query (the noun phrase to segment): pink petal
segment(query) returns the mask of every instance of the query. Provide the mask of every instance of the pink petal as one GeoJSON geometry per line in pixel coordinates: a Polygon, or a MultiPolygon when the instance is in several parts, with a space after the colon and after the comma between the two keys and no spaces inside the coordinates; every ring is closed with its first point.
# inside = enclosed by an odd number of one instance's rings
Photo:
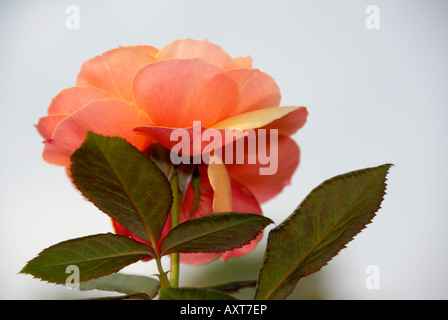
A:
{"type": "Polygon", "coordinates": [[[219,258],[221,254],[217,253],[181,253],[180,256],[180,262],[189,265],[199,266],[207,264],[219,258]]]}
{"type": "Polygon", "coordinates": [[[290,136],[294,134],[305,125],[308,115],[308,110],[304,107],[299,107],[299,108],[290,113],[286,116],[279,118],[262,127],[267,130],[274,129],[278,129],[279,134],[282,135],[290,136]]]}
{"type": "MultiPolygon", "coordinates": [[[[197,156],[203,154],[203,159],[198,160],[204,160],[206,156],[210,151],[218,149],[227,144],[230,144],[243,137],[243,133],[241,131],[222,129],[207,129],[198,124],[188,128],[174,128],[151,126],[142,126],[134,128],[134,131],[138,133],[147,135],[160,143],[167,149],[179,155],[190,156],[197,156]]],[[[206,163],[209,164],[208,157],[206,163]]],[[[199,164],[201,162],[195,162],[195,164],[199,164]]]]}
{"type": "Polygon", "coordinates": [[[257,69],[231,69],[227,71],[228,75],[232,77],[239,85],[241,97],[240,104],[237,110],[237,114],[264,108],[275,107],[279,106],[281,98],[280,90],[273,78],[257,69]]]}
{"type": "Polygon", "coordinates": [[[112,96],[106,92],[97,88],[91,87],[73,87],[62,90],[57,96],[55,96],[52,100],[48,108],[48,112],[49,116],[42,117],[36,127],[39,133],[46,139],[50,139],[57,125],[66,117],[70,114],[80,109],[90,102],[103,99],[110,99],[112,96]]]}
{"type": "Polygon", "coordinates": [[[283,190],[285,186],[289,185],[291,178],[298,166],[300,158],[300,150],[295,141],[288,137],[280,135],[278,138],[278,147],[277,154],[273,153],[270,154],[271,158],[269,164],[261,164],[259,154],[269,154],[269,152],[274,152],[275,148],[271,150],[270,137],[266,137],[266,144],[264,148],[259,142],[257,145],[257,151],[252,153],[248,152],[247,143],[244,152],[244,159],[241,164],[236,164],[235,159],[231,165],[226,159],[226,167],[230,175],[235,178],[251,191],[259,203],[263,203],[271,199],[277,195],[283,190]],[[269,166],[272,168],[272,174],[262,175],[260,172],[261,167],[268,171],[269,166]],[[249,157],[256,159],[256,163],[250,165],[249,157]]]}
{"type": "Polygon", "coordinates": [[[234,58],[234,62],[236,63],[238,69],[239,68],[251,68],[253,60],[251,56],[246,56],[248,57],[240,57],[234,58]]]}
{"type": "Polygon", "coordinates": [[[87,61],[82,65],[81,70],[77,78],[76,86],[92,86],[107,91],[115,97],[129,101],[133,100],[131,87],[133,79],[138,70],[148,64],[155,62],[157,60],[151,55],[146,53],[141,50],[137,50],[125,47],[121,47],[106,52],[87,61]]]}
{"type": "Polygon", "coordinates": [[[192,59],[199,58],[208,64],[212,64],[222,68],[234,68],[238,66],[233,59],[219,46],[210,42],[205,39],[201,41],[189,39],[178,40],[171,43],[162,48],[156,56],[157,60],[176,59],[192,59]]]}
{"type": "Polygon", "coordinates": [[[291,135],[301,128],[305,124],[308,113],[306,107],[271,107],[247,112],[228,118],[213,125],[212,128],[221,129],[238,129],[242,130],[253,129],[277,129],[279,134],[284,135],[291,135]]]}
{"type": "Polygon", "coordinates": [[[103,90],[93,87],[73,87],[62,90],[58,95],[53,98],[48,108],[48,114],[51,115],[70,114],[82,108],[87,104],[96,100],[104,99],[108,99],[112,98],[112,95],[103,90]]]}
{"type": "Polygon", "coordinates": [[[62,120],[55,130],[51,139],[46,141],[43,153],[44,160],[52,164],[63,166],[70,166],[70,155],[79,147],[85,139],[87,131],[107,136],[118,136],[124,138],[138,149],[142,151],[148,147],[150,140],[147,136],[139,135],[133,132],[133,127],[144,124],[149,124],[147,117],[137,107],[120,100],[111,99],[95,101],[62,120]]]}
{"type": "Polygon", "coordinates": [[[135,45],[133,46],[118,46],[121,48],[126,48],[138,51],[152,56],[155,57],[155,55],[160,51],[156,48],[148,45],[135,45]]]}
{"type": "Polygon", "coordinates": [[[62,120],[68,116],[67,114],[62,114],[57,115],[51,115],[44,117],[40,118],[38,123],[36,126],[36,128],[42,137],[46,140],[51,138],[56,127],[62,120]]]}
{"type": "Polygon", "coordinates": [[[237,84],[222,69],[206,63],[198,59],[193,60],[172,60],[162,61],[145,66],[137,74],[133,83],[133,90],[136,104],[147,113],[155,125],[164,127],[183,128],[191,127],[194,121],[201,121],[203,127],[207,127],[233,114],[239,102],[239,92],[237,84]]]}

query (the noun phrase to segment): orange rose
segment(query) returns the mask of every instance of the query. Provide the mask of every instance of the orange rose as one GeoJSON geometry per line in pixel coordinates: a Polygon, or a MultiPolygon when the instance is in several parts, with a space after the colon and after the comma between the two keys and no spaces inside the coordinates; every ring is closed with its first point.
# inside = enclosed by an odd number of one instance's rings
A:
{"type": "MultiPolygon", "coordinates": [[[[85,62],[82,66],[74,87],[63,90],[53,99],[48,109],[48,115],[40,119],[36,127],[45,140],[43,158],[48,163],[66,167],[70,166],[70,156],[83,142],[88,131],[107,136],[120,136],[146,154],[153,142],[157,141],[170,150],[175,143],[169,135],[178,128],[191,128],[194,121],[200,121],[203,129],[278,129],[278,170],[272,175],[259,175],[260,163],[252,164],[198,165],[201,184],[201,208],[195,210],[193,217],[220,211],[237,211],[261,213],[260,204],[274,197],[287,185],[299,162],[299,148],[290,136],[305,124],[308,111],[303,107],[279,107],[281,96],[278,86],[270,76],[252,67],[252,59],[248,57],[232,59],[222,48],[206,40],[200,41],[188,39],[171,42],[160,50],[150,46],[126,46],[108,51],[85,62]]],[[[260,237],[241,249],[218,254],[182,254],[181,258],[185,263],[200,264],[209,262],[221,256],[225,259],[247,253],[255,247],[260,237]]],[[[194,193],[190,184],[185,194],[184,212],[180,216],[181,222],[191,218],[194,193]]],[[[131,235],[128,231],[114,222],[116,233],[124,235],[131,235]]]]}

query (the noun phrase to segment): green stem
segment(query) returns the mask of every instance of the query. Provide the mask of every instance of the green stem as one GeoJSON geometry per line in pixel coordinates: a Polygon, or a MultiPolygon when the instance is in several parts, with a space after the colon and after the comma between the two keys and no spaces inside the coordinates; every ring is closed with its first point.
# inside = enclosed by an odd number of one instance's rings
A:
{"type": "Polygon", "coordinates": [[[158,276],[160,281],[161,289],[166,289],[171,287],[170,283],[166,274],[163,270],[161,263],[161,259],[159,255],[156,252],[156,256],[155,258],[159,274],[158,276]]]}
{"type": "MultiPolygon", "coordinates": [[[[178,179],[176,167],[174,166],[171,179],[171,185],[173,196],[173,204],[171,212],[171,230],[179,224],[179,192],[178,179]]],[[[171,287],[175,288],[179,288],[179,274],[180,268],[179,253],[172,253],[171,256],[171,274],[170,272],[171,287]]]]}

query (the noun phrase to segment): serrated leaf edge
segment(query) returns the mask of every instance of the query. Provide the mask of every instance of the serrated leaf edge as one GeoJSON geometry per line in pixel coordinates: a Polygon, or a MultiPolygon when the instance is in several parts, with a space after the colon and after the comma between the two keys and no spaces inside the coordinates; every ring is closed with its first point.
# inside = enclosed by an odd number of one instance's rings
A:
{"type": "MultiPolygon", "coordinates": [[[[304,275],[301,278],[305,277],[311,274],[319,271],[338,255],[340,251],[347,247],[346,245],[352,241],[356,236],[370,224],[378,211],[381,207],[381,204],[386,194],[387,184],[387,175],[393,164],[385,164],[380,166],[357,170],[335,176],[323,182],[311,191],[294,211],[291,215],[286,218],[280,225],[271,230],[270,235],[281,231],[292,218],[295,212],[297,212],[305,203],[311,199],[315,191],[317,191],[326,186],[333,183],[338,180],[343,179],[348,179],[357,175],[361,175],[367,171],[371,171],[386,166],[388,167],[385,174],[383,183],[384,185],[384,189],[381,196],[381,200],[371,219],[357,231],[355,235],[353,236],[341,246],[335,249],[335,254],[315,271],[304,275]]],[[[284,281],[279,281],[277,285],[272,289],[266,299],[276,291],[281,285],[291,274],[299,264],[303,262],[308,254],[315,248],[316,243],[299,262],[295,264],[293,268],[281,279],[284,281]]],[[[264,259],[259,272],[258,282],[260,282],[261,271],[264,267],[269,251],[269,247],[267,245],[264,259]]],[[[322,238],[317,242],[320,243],[329,232],[328,230],[322,238]]],[[[290,295],[294,288],[292,288],[286,296],[290,295]]],[[[255,295],[257,297],[258,287],[258,283],[255,295]]],[[[344,212],[338,220],[339,221],[345,214],[344,212]]],[[[301,279],[299,278],[296,283],[301,279]]],[[[333,227],[329,229],[335,228],[333,227]]]]}

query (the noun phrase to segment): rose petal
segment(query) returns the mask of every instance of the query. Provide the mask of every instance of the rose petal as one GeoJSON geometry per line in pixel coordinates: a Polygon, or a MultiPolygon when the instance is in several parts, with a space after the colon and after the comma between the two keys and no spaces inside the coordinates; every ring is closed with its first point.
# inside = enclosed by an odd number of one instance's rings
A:
{"type": "Polygon", "coordinates": [[[52,164],[63,166],[70,166],[70,156],[82,143],[85,139],[87,131],[91,131],[98,134],[109,136],[118,136],[124,138],[141,151],[145,149],[150,144],[150,139],[146,136],[137,134],[133,132],[132,128],[139,125],[150,123],[144,113],[133,105],[120,100],[110,99],[95,101],[62,120],[56,128],[51,139],[46,141],[43,153],[44,160],[52,164]]]}
{"type": "Polygon", "coordinates": [[[177,40],[163,47],[156,56],[157,60],[176,59],[190,59],[199,58],[209,64],[213,64],[224,69],[237,67],[237,65],[233,59],[219,46],[210,42],[206,39],[201,41],[189,39],[185,39],[183,40],[177,40]]]}
{"type": "Polygon", "coordinates": [[[57,115],[51,115],[44,117],[40,118],[38,123],[36,126],[36,128],[42,137],[47,140],[51,138],[56,127],[62,120],[68,116],[67,114],[61,114],[57,115]]]}
{"type": "Polygon", "coordinates": [[[239,114],[259,109],[279,106],[281,98],[280,90],[273,78],[257,69],[232,69],[227,70],[227,74],[233,78],[239,84],[241,98],[240,103],[236,114],[239,114]]]}
{"type": "Polygon", "coordinates": [[[108,92],[117,98],[129,101],[133,100],[131,87],[133,79],[138,70],[148,64],[157,61],[153,56],[142,51],[126,47],[122,47],[108,51],[85,62],[82,66],[76,82],[76,86],[93,86],[108,92]]]}
{"type": "Polygon", "coordinates": [[[234,58],[234,62],[236,63],[238,69],[239,68],[251,68],[253,60],[251,56],[246,56],[248,57],[240,57],[234,58]]]}
{"type": "MultiPolygon", "coordinates": [[[[179,155],[187,156],[191,156],[191,157],[200,155],[207,156],[203,153],[209,154],[213,150],[219,149],[227,144],[230,144],[244,137],[244,133],[240,131],[224,129],[207,129],[198,124],[188,128],[174,128],[151,126],[143,126],[134,128],[134,131],[138,133],[147,135],[157,141],[169,150],[179,155]]],[[[209,161],[207,157],[207,160],[203,159],[198,160],[204,160],[208,165],[209,161]]],[[[194,162],[195,164],[199,164],[201,162],[194,162]]]]}
{"type": "Polygon", "coordinates": [[[94,87],[72,87],[63,90],[57,95],[53,98],[48,108],[48,115],[70,114],[82,108],[87,104],[96,100],[104,99],[108,99],[112,98],[112,95],[105,91],[94,87]]]}
{"type": "Polygon", "coordinates": [[[262,127],[267,130],[274,129],[278,129],[278,134],[283,135],[290,136],[296,133],[299,129],[303,127],[307,120],[308,112],[305,107],[301,107],[284,116],[279,118],[262,127]]]}
{"type": "Polygon", "coordinates": [[[222,163],[222,159],[221,159],[215,155],[211,157],[207,172],[210,184],[213,190],[213,198],[212,209],[214,213],[221,212],[228,212],[232,211],[232,193],[230,180],[225,164],[222,163]]]}
{"type": "Polygon", "coordinates": [[[181,253],[180,256],[180,262],[184,264],[196,266],[199,266],[207,264],[217,259],[221,256],[219,253],[181,253]]]}
{"type": "Polygon", "coordinates": [[[153,123],[159,126],[178,128],[192,127],[194,121],[201,121],[202,126],[207,127],[230,116],[236,108],[239,102],[239,92],[237,84],[221,69],[215,66],[205,63],[198,59],[192,60],[174,60],[162,61],[145,66],[137,74],[133,83],[133,90],[136,104],[148,114],[153,123]]]}
{"type": "Polygon", "coordinates": [[[148,54],[154,57],[160,51],[156,48],[148,45],[137,45],[133,46],[118,46],[121,48],[126,48],[131,49],[148,54]]]}
{"type": "Polygon", "coordinates": [[[105,91],[94,87],[72,87],[63,90],[56,96],[52,100],[48,108],[48,112],[49,116],[40,118],[39,122],[36,126],[39,133],[46,139],[50,139],[56,127],[59,123],[61,121],[70,114],[80,109],[90,102],[103,99],[110,99],[112,96],[105,91]]]}
{"type": "Polygon", "coordinates": [[[280,193],[284,187],[290,184],[291,178],[298,166],[300,158],[300,150],[296,142],[287,136],[278,136],[278,142],[277,153],[273,147],[271,150],[270,138],[268,135],[265,145],[258,143],[257,150],[253,153],[248,151],[247,144],[244,151],[244,159],[241,164],[237,164],[234,160],[232,165],[225,159],[226,167],[230,176],[237,179],[253,193],[259,203],[263,203],[271,199],[280,193]],[[260,152],[263,156],[269,154],[269,163],[262,164],[260,160],[260,152]],[[262,168],[267,172],[272,174],[259,174],[262,168]],[[256,160],[254,164],[250,164],[249,157],[256,160]]]}
{"type": "Polygon", "coordinates": [[[268,108],[247,112],[224,120],[211,126],[211,128],[222,129],[236,129],[243,130],[259,128],[278,129],[278,133],[281,135],[290,135],[294,133],[303,126],[306,121],[308,113],[305,107],[274,107],[272,108],[268,108]]]}
{"type": "MultiPolygon", "coordinates": [[[[198,166],[201,184],[200,191],[200,202],[198,207],[192,212],[194,201],[194,192],[191,182],[188,188],[184,200],[184,207],[180,217],[180,222],[213,213],[212,209],[213,199],[213,189],[210,184],[207,173],[207,166],[198,166]]],[[[246,187],[230,176],[231,189],[232,193],[232,210],[238,212],[242,212],[262,214],[262,209],[254,196],[246,187]]],[[[180,254],[181,262],[192,265],[202,265],[213,261],[221,256],[224,261],[231,257],[237,257],[253,250],[261,239],[262,235],[260,235],[249,244],[235,250],[219,253],[206,253],[180,254]]]]}

